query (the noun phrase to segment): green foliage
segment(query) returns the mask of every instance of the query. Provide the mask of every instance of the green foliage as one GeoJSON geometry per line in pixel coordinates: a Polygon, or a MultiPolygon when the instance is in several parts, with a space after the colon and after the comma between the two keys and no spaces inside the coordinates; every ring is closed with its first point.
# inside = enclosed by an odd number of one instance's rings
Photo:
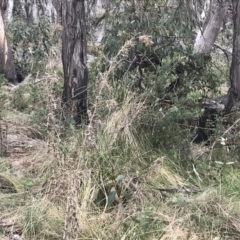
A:
{"type": "Polygon", "coordinates": [[[17,109],[19,111],[31,111],[36,105],[41,106],[39,105],[43,106],[46,104],[46,100],[43,95],[42,92],[43,89],[39,88],[36,84],[32,83],[29,84],[19,85],[15,91],[13,97],[13,107],[17,109]]]}
{"type": "Polygon", "coordinates": [[[26,85],[25,86],[23,85],[24,86],[19,86],[15,93],[13,97],[13,107],[20,111],[23,111],[27,109],[31,103],[33,99],[34,96],[31,94],[32,92],[30,87],[26,85]]]}
{"type": "Polygon", "coordinates": [[[3,105],[8,98],[7,94],[6,92],[2,90],[2,87],[8,83],[7,79],[3,76],[5,75],[0,74],[0,116],[1,116],[3,108],[3,105]]]}
{"type": "Polygon", "coordinates": [[[40,139],[44,139],[47,136],[48,130],[46,125],[47,121],[47,110],[41,109],[37,111],[37,110],[31,112],[30,117],[30,123],[32,124],[34,131],[32,133],[33,136],[40,139]]]}
{"type": "Polygon", "coordinates": [[[220,169],[221,182],[224,194],[238,201],[240,198],[240,182],[239,177],[238,177],[240,172],[238,168],[236,167],[236,163],[235,163],[231,166],[227,165],[223,166],[221,170],[220,169]]]}
{"type": "Polygon", "coordinates": [[[27,177],[25,177],[21,179],[20,182],[23,186],[25,191],[29,191],[33,186],[34,184],[33,180],[27,177]]]}
{"type": "MultiPolygon", "coordinates": [[[[134,227],[135,234],[138,239],[152,239],[153,235],[161,237],[164,233],[163,228],[163,223],[161,219],[157,216],[156,211],[157,210],[152,207],[148,207],[142,211],[138,211],[132,218],[132,219],[136,224],[134,227]]],[[[129,227],[131,226],[128,222],[124,224],[124,228],[126,232],[129,227]]]]}
{"type": "Polygon", "coordinates": [[[59,36],[52,27],[47,20],[43,18],[36,24],[29,25],[21,19],[14,18],[14,21],[8,25],[8,34],[10,38],[14,55],[15,62],[18,67],[23,73],[25,75],[30,73],[34,75],[41,73],[45,70],[46,64],[46,59],[48,55],[50,48],[59,40],[59,36]]]}
{"type": "MultiPolygon", "coordinates": [[[[44,139],[48,133],[48,129],[47,125],[49,109],[46,108],[48,101],[45,85],[40,83],[29,82],[31,83],[23,84],[19,85],[13,92],[11,101],[12,101],[11,107],[17,110],[26,114],[29,116],[29,122],[32,127],[32,135],[36,138],[44,139]]],[[[59,83],[51,85],[53,94],[60,94],[60,90],[59,83]]],[[[54,124],[59,122],[57,114],[53,119],[54,124]]],[[[50,82],[49,85],[50,87],[50,82]]]]}
{"type": "MultiPolygon", "coordinates": [[[[199,106],[199,102],[206,97],[217,92],[222,81],[216,65],[212,64],[211,58],[193,53],[193,42],[195,37],[192,32],[196,27],[194,16],[188,6],[180,0],[178,6],[162,5],[161,1],[152,1],[142,2],[138,5],[132,2],[115,1],[115,6],[109,15],[109,21],[108,30],[103,40],[104,45],[103,52],[107,58],[114,58],[117,54],[117,64],[114,72],[110,74],[109,80],[117,93],[119,97],[117,102],[121,102],[121,97],[126,89],[131,89],[132,92],[136,92],[145,98],[149,113],[147,117],[143,117],[144,121],[151,122],[154,135],[158,136],[158,141],[166,145],[168,135],[172,142],[180,136],[190,136],[189,122],[195,120],[203,113],[199,106]],[[164,131],[164,126],[170,122],[173,124],[180,124],[178,136],[172,136],[177,133],[171,133],[171,129],[164,131]],[[163,115],[159,116],[157,112],[161,111],[163,115]],[[160,132],[163,137],[159,137],[160,132]],[[144,87],[140,87],[141,83],[144,87]]],[[[97,69],[102,72],[107,71],[110,64],[105,57],[104,61],[96,60],[93,70],[97,69]]],[[[95,74],[91,73],[92,75],[90,79],[94,79],[95,74]]],[[[154,142],[154,146],[159,145],[154,142]]],[[[146,125],[143,121],[142,126],[146,125]]]]}
{"type": "Polygon", "coordinates": [[[8,83],[7,79],[5,78],[3,74],[0,74],[0,86],[1,86],[8,83]]]}
{"type": "MultiPolygon", "coordinates": [[[[225,130],[217,127],[213,140],[217,143],[209,147],[191,145],[190,140],[192,127],[196,126],[196,120],[203,113],[198,104],[205,96],[216,93],[223,77],[217,63],[193,53],[192,48],[194,21],[184,1],[177,1],[180,5],[173,7],[168,6],[168,1],[150,1],[112,1],[107,26],[108,30],[104,40],[103,52],[89,65],[89,87],[88,91],[90,124],[80,129],[75,128],[74,123],[70,120],[62,127],[59,107],[55,108],[55,99],[60,104],[63,73],[58,66],[47,70],[46,81],[19,85],[13,92],[11,107],[22,112],[27,119],[25,129],[14,124],[8,129],[28,137],[37,138],[41,147],[19,154],[14,152],[7,160],[0,158],[0,172],[5,172],[10,169],[15,173],[15,167],[20,174],[10,174],[20,186],[15,188],[17,193],[9,194],[1,193],[0,212],[8,216],[10,208],[23,226],[21,230],[28,239],[59,239],[65,229],[73,227],[72,220],[77,219],[79,223],[78,238],[93,239],[216,239],[220,236],[227,239],[233,233],[239,234],[238,225],[240,190],[238,163],[239,149],[237,143],[239,139],[239,129],[235,129],[221,140],[217,136],[221,136],[225,130]],[[234,137],[235,145],[227,146],[229,135],[234,137]],[[184,140],[189,143],[190,153],[186,153],[184,140]],[[12,162],[16,156],[18,163],[12,162]],[[52,78],[58,78],[53,84],[52,78]],[[141,82],[144,86],[139,88],[141,82]]],[[[35,37],[30,38],[29,32],[39,35],[38,29],[30,29],[26,26],[28,33],[22,33],[24,28],[19,33],[15,30],[15,37],[20,43],[21,48],[26,47],[37,54],[31,55],[34,61],[40,60],[33,69],[34,73],[44,68],[44,53],[49,50],[47,43],[40,45],[49,38],[37,42],[35,37]]],[[[0,221],[0,232],[6,232],[4,225],[0,221]]],[[[17,151],[22,150],[21,145],[17,145],[17,151]]],[[[26,58],[29,65],[30,60],[26,58]]]]}
{"type": "Polygon", "coordinates": [[[108,202],[107,206],[109,207],[113,206],[116,196],[116,194],[117,194],[115,190],[111,190],[109,194],[108,195],[107,204],[108,202]]]}

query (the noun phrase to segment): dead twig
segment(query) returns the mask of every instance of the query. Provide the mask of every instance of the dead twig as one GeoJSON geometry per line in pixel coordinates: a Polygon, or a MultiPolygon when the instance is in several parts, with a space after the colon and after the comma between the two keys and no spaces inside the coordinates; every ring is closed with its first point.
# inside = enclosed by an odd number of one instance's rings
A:
{"type": "MultiPolygon", "coordinates": [[[[240,123],[240,118],[234,122],[221,136],[221,138],[225,136],[239,121],[240,123]]],[[[212,156],[213,150],[215,146],[217,141],[215,140],[211,148],[210,154],[209,157],[210,162],[212,160],[212,156]]]]}

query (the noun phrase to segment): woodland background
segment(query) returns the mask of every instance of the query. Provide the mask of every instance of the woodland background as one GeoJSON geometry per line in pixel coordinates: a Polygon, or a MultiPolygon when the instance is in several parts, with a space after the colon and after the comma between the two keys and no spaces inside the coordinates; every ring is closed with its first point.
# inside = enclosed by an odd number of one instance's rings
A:
{"type": "Polygon", "coordinates": [[[0,216],[0,239],[37,239],[137,239],[184,239],[240,239],[240,200],[239,127],[240,71],[238,61],[240,57],[240,4],[238,0],[229,1],[223,0],[136,0],[131,1],[117,0],[66,1],[54,0],[0,0],[1,13],[0,24],[0,216]],[[72,46],[77,46],[72,52],[72,46]]]}

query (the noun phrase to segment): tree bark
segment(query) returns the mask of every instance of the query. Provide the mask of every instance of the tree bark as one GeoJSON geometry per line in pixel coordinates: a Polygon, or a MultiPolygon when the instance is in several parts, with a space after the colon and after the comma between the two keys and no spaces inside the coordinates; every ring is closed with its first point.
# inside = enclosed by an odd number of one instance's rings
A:
{"type": "Polygon", "coordinates": [[[5,21],[9,22],[10,23],[12,22],[13,18],[13,11],[14,1],[12,0],[8,0],[6,4],[5,17],[5,21]]]}
{"type": "Polygon", "coordinates": [[[1,1],[0,4],[0,73],[4,74],[4,75],[11,83],[15,84],[19,83],[17,81],[17,76],[14,61],[11,50],[11,47],[9,46],[5,31],[3,18],[2,3],[1,1]]]}
{"type": "Polygon", "coordinates": [[[216,9],[211,16],[208,22],[205,26],[205,29],[199,31],[195,41],[194,48],[197,54],[198,53],[206,55],[210,55],[211,49],[217,37],[224,18],[227,8],[228,3],[224,0],[222,0],[222,1],[218,3],[218,5],[216,9]]]}
{"type": "Polygon", "coordinates": [[[217,114],[227,114],[235,107],[239,110],[240,102],[240,45],[240,4],[239,0],[233,0],[233,40],[232,57],[232,61],[230,69],[230,79],[231,85],[227,95],[213,99],[205,101],[202,105],[205,109],[204,115],[200,118],[198,128],[197,134],[195,137],[194,142],[202,142],[201,136],[204,136],[204,128],[206,123],[206,119],[208,119],[217,114]],[[222,106],[219,110],[218,106],[222,106]]]}
{"type": "Polygon", "coordinates": [[[228,93],[228,100],[225,109],[226,113],[227,112],[231,111],[232,107],[234,106],[236,102],[240,100],[240,4],[239,0],[233,0],[233,44],[232,57],[232,61],[230,71],[230,76],[231,86],[228,93]]]}
{"type": "Polygon", "coordinates": [[[62,96],[62,107],[65,119],[72,117],[75,121],[76,125],[78,125],[82,122],[82,118],[87,118],[87,93],[88,71],[86,64],[87,62],[87,51],[86,32],[85,9],[84,0],[65,0],[62,4],[62,23],[63,27],[62,36],[62,59],[64,74],[64,88],[62,96]]]}

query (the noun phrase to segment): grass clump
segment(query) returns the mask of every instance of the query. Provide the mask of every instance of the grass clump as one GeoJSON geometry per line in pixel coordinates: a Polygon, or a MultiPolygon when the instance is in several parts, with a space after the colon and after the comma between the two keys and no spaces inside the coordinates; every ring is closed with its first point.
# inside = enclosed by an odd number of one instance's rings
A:
{"type": "MultiPolygon", "coordinates": [[[[209,146],[193,145],[190,140],[192,126],[188,123],[194,116],[198,116],[200,109],[195,109],[189,119],[180,112],[183,106],[179,103],[169,106],[163,105],[158,98],[151,103],[151,91],[141,92],[131,84],[132,77],[125,75],[126,85],[114,81],[118,68],[118,63],[121,58],[126,56],[136,43],[133,39],[125,43],[109,61],[107,68],[96,71],[97,62],[93,63],[94,69],[91,73],[91,87],[89,91],[89,124],[78,130],[71,124],[63,126],[61,119],[61,93],[62,73],[59,69],[59,62],[51,57],[46,69],[46,73],[40,76],[38,82],[21,83],[17,88],[9,92],[9,99],[11,108],[5,110],[1,120],[6,123],[7,134],[6,143],[7,149],[5,157],[0,159],[0,230],[0,234],[5,237],[15,234],[26,239],[146,239],[227,239],[236,238],[240,233],[238,215],[240,214],[239,177],[238,164],[231,149],[226,151],[227,146],[219,142],[220,127],[214,138],[215,143],[209,146]]],[[[189,98],[198,98],[197,94],[188,95],[189,98]]],[[[184,114],[188,113],[191,108],[187,105],[184,114]]]]}
{"type": "Polygon", "coordinates": [[[63,219],[63,213],[54,205],[46,199],[38,199],[33,202],[31,200],[26,206],[23,213],[23,223],[24,221],[23,231],[24,235],[28,238],[47,239],[55,239],[60,238],[61,234],[61,230],[63,227],[64,222],[63,219]]]}

